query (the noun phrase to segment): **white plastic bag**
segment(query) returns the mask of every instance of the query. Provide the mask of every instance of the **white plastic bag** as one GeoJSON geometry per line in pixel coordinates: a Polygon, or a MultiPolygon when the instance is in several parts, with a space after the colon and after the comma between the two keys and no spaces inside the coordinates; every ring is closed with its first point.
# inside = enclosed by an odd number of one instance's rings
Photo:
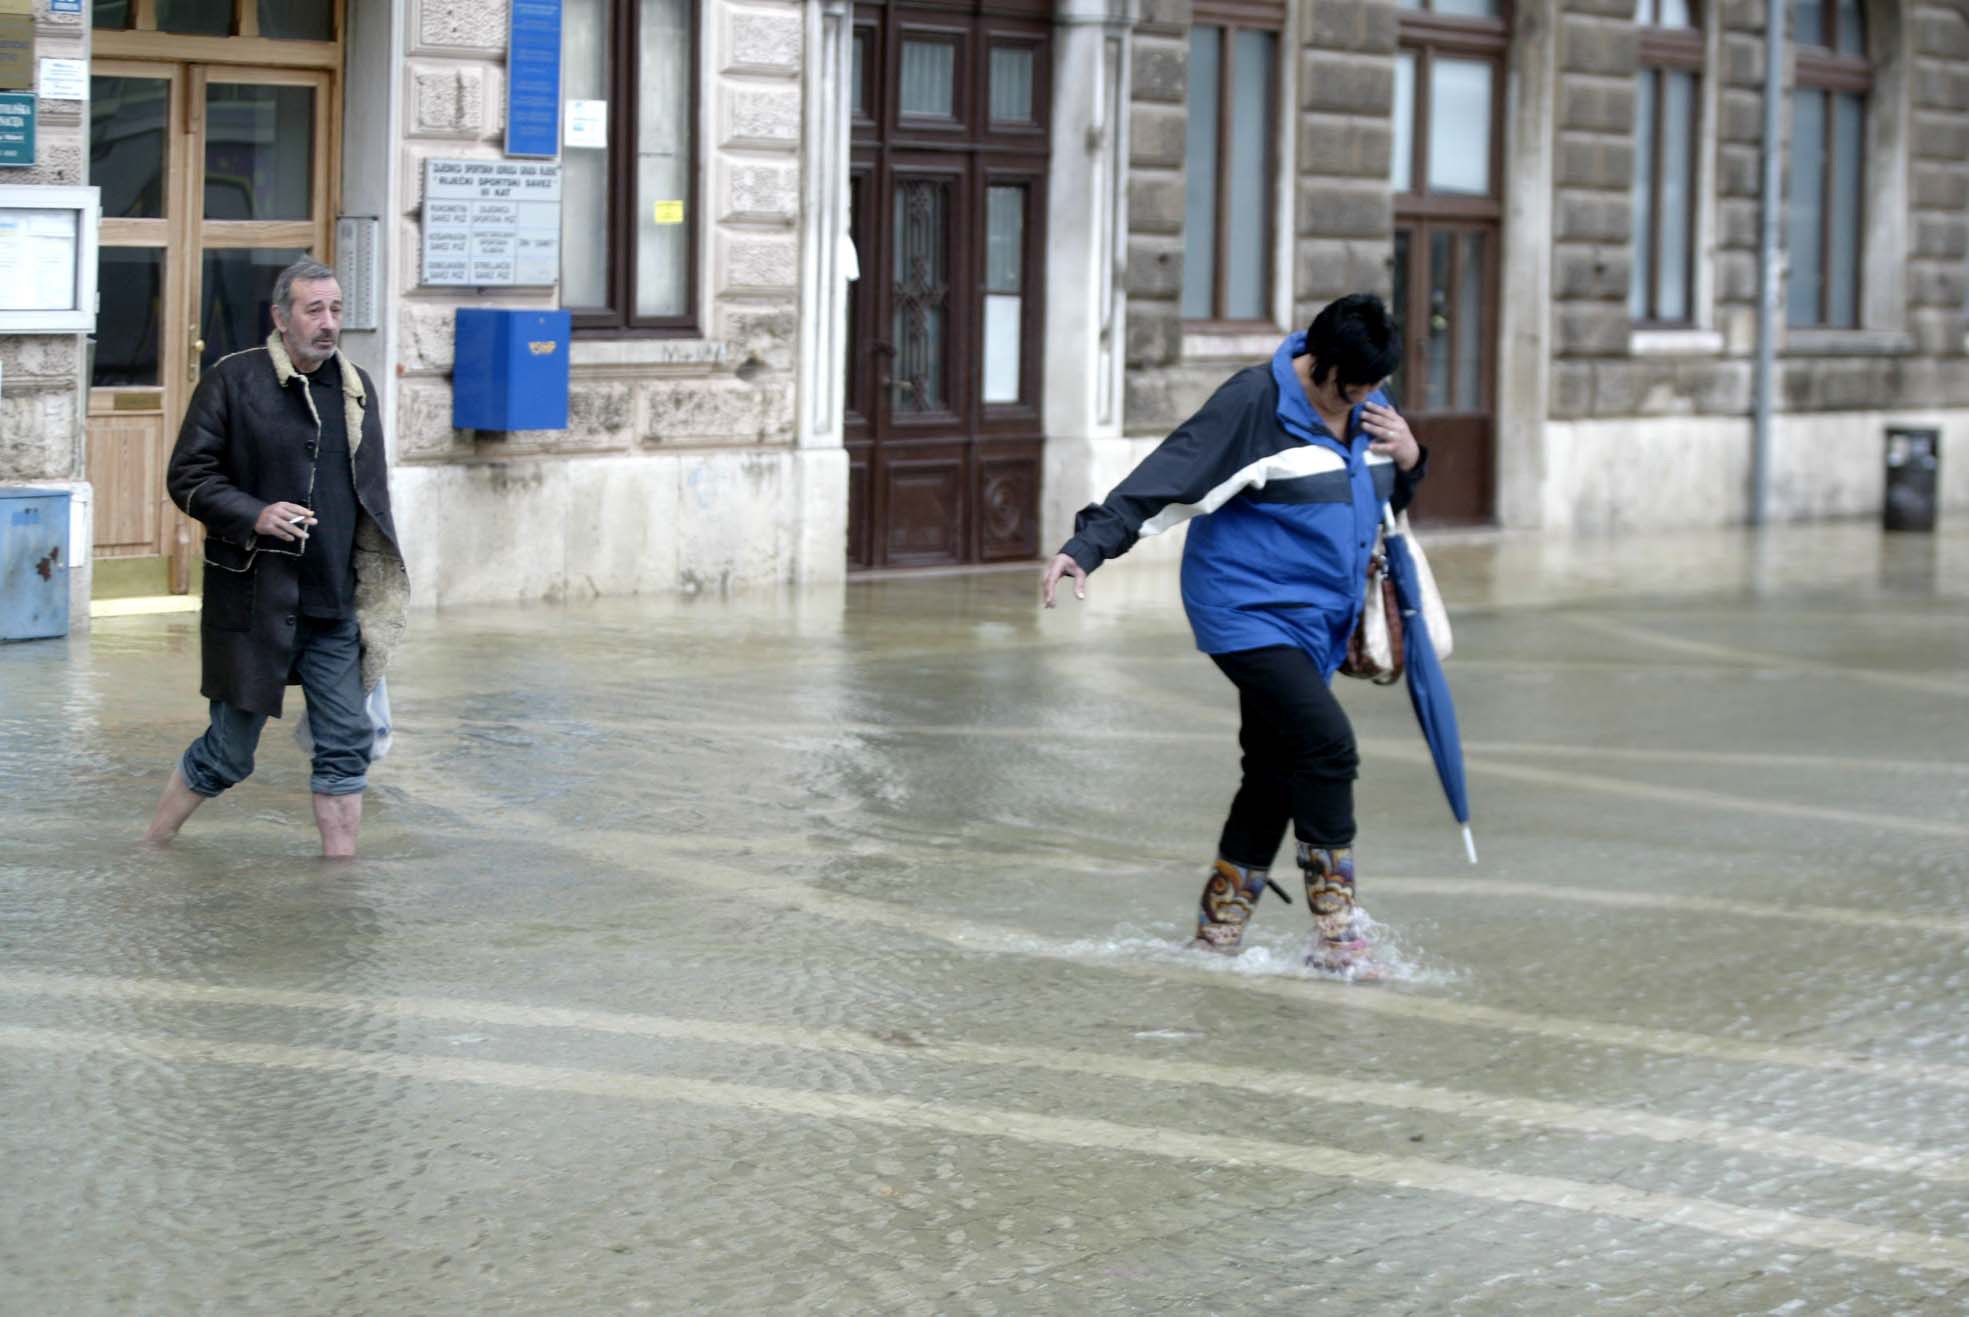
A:
{"type": "MultiPolygon", "coordinates": [[[[375,735],[371,755],[371,762],[382,760],[388,754],[392,741],[392,719],[385,677],[368,694],[365,704],[375,735]]],[[[295,720],[294,739],[304,754],[312,754],[314,743],[309,719],[305,714],[295,720]]]]}

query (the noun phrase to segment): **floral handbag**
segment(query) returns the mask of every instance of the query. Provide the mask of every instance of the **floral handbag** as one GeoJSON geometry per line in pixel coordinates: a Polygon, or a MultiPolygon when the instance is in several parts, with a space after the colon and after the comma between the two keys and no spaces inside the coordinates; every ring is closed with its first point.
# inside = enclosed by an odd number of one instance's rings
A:
{"type": "MultiPolygon", "coordinates": [[[[1405,623],[1395,584],[1387,567],[1384,530],[1378,532],[1366,579],[1362,616],[1349,639],[1347,655],[1339,670],[1342,674],[1389,686],[1402,678],[1404,670],[1405,623]]],[[[1410,529],[1405,511],[1395,519],[1396,532],[1406,538],[1420,586],[1422,612],[1437,659],[1446,661],[1452,652],[1452,636],[1446,612],[1426,556],[1410,529]]]]}

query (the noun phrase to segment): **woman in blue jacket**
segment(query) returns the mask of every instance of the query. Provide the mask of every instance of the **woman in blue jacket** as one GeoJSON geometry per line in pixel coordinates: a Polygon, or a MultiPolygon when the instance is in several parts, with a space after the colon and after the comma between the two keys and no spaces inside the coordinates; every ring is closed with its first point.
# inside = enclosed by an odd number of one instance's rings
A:
{"type": "Polygon", "coordinates": [[[1327,305],[1304,332],[1288,336],[1269,363],[1240,370],[1108,495],[1077,514],[1074,535],[1048,565],[1041,588],[1049,609],[1062,577],[1072,576],[1076,598],[1084,598],[1087,573],[1149,536],[1192,517],[1181,572],[1182,598],[1199,647],[1239,689],[1243,772],[1199,906],[1195,946],[1235,955],[1289,820],[1318,936],[1309,966],[1352,975],[1371,964],[1355,911],[1353,782],[1359,762],[1351,724],[1329,688],[1360,613],[1382,503],[1402,511],[1423,475],[1427,455],[1379,387],[1400,363],[1401,337],[1385,305],[1373,295],[1353,294],[1327,305]]]}

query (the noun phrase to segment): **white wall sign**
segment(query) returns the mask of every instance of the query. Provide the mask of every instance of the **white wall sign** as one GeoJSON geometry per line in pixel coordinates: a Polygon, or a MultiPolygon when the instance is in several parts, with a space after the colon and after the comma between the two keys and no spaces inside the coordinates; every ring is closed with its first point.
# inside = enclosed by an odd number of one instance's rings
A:
{"type": "Polygon", "coordinates": [[[39,60],[39,94],[42,100],[61,100],[86,101],[88,97],[88,64],[86,60],[44,57],[39,60]]]}
{"type": "Polygon", "coordinates": [[[423,214],[423,257],[420,283],[426,286],[545,286],[558,282],[560,262],[561,180],[558,162],[453,160],[426,160],[423,214]]]}
{"type": "Polygon", "coordinates": [[[13,209],[0,211],[0,311],[77,311],[78,211],[65,209],[13,209]]]}
{"type": "Polygon", "coordinates": [[[92,187],[24,185],[0,185],[0,332],[94,332],[96,319],[96,282],[99,191],[92,187]]]}
{"type": "Polygon", "coordinates": [[[607,122],[608,102],[600,100],[570,100],[565,103],[565,119],[564,146],[572,148],[605,149],[607,145],[607,122]]]}

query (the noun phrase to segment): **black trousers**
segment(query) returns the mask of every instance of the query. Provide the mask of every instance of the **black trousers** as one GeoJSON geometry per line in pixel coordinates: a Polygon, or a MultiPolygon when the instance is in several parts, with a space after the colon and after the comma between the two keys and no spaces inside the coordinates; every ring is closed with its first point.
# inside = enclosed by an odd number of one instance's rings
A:
{"type": "Polygon", "coordinates": [[[1242,779],[1220,838],[1219,855],[1240,865],[1267,869],[1274,859],[1289,821],[1298,840],[1325,847],[1349,846],[1354,840],[1353,782],[1358,772],[1358,755],[1351,723],[1312,659],[1297,647],[1279,646],[1212,655],[1213,660],[1240,691],[1242,779]]]}

